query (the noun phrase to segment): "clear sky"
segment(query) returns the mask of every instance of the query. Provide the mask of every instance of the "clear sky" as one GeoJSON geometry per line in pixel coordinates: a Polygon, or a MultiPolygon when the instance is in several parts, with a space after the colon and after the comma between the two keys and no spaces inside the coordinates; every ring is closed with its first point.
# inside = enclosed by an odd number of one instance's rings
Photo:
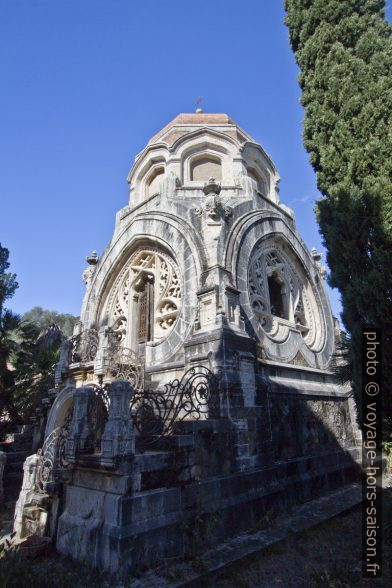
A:
{"type": "MultiPolygon", "coordinates": [[[[194,112],[198,95],[202,97],[205,112],[225,112],[261,143],[276,165],[281,176],[281,200],[295,210],[298,228],[309,248],[323,249],[312,206],[318,197],[315,178],[302,144],[301,133],[303,113],[299,101],[300,93],[296,80],[298,72],[288,41],[288,31],[284,25],[283,0],[26,0],[2,0],[0,6],[0,242],[10,250],[11,270],[17,273],[19,288],[7,305],[20,314],[36,305],[79,315],[84,289],[81,274],[86,265],[85,256],[95,248],[100,255],[112,236],[115,212],[128,203],[127,175],[135,156],[155,133],[180,112],[194,112]]],[[[332,308],[337,315],[340,311],[339,294],[331,292],[332,308]]],[[[387,14],[390,20],[392,14],[390,1],[387,14]]]]}

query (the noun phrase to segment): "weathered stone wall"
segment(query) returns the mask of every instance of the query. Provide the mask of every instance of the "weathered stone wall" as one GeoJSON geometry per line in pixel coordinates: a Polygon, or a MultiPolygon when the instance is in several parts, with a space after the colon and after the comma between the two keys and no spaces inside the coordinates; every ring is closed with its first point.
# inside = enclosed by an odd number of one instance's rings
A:
{"type": "MultiPolygon", "coordinates": [[[[76,469],[72,483],[67,486],[66,508],[59,521],[57,544],[58,551],[79,559],[89,558],[92,563],[113,572],[119,571],[124,573],[174,557],[194,557],[203,550],[233,535],[257,527],[269,512],[273,516],[297,503],[310,500],[351,481],[357,477],[359,452],[351,450],[347,452],[337,451],[328,452],[318,456],[293,459],[268,466],[233,474],[211,476],[195,482],[181,483],[171,487],[165,486],[133,493],[118,495],[119,487],[112,486],[116,477],[95,468],[93,476],[88,476],[84,469],[76,469]]],[[[160,483],[168,482],[163,475],[160,483]]]]}
{"type": "Polygon", "coordinates": [[[323,452],[349,448],[355,446],[354,429],[349,410],[347,398],[326,399],[321,398],[308,398],[300,396],[272,394],[270,398],[273,455],[275,460],[285,460],[310,455],[318,455],[323,452]]]}

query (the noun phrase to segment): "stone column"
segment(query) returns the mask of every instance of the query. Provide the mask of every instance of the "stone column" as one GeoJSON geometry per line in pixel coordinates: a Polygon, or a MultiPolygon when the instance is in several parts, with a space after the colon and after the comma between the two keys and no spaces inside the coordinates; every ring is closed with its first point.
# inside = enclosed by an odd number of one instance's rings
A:
{"type": "Polygon", "coordinates": [[[99,376],[103,376],[105,372],[105,362],[107,350],[109,346],[109,339],[110,329],[106,326],[99,328],[99,341],[97,353],[94,360],[94,374],[99,376]]]}
{"type": "Polygon", "coordinates": [[[132,387],[128,381],[114,381],[109,388],[109,396],[110,402],[108,420],[105,427],[101,442],[102,462],[110,462],[114,457],[127,456],[134,454],[135,448],[135,435],[134,435],[131,421],[130,402],[134,392],[132,387]]]}
{"type": "Polygon", "coordinates": [[[18,499],[16,503],[14,519],[14,531],[16,532],[18,537],[24,537],[24,508],[27,503],[28,505],[37,489],[36,481],[40,458],[36,453],[26,458],[23,467],[24,473],[22,487],[18,499]]]}
{"type": "Polygon", "coordinates": [[[73,416],[71,428],[66,444],[66,458],[70,461],[75,461],[77,452],[85,452],[92,448],[94,436],[90,420],[90,408],[92,404],[94,391],[91,387],[85,386],[75,389],[74,400],[73,416]]]}

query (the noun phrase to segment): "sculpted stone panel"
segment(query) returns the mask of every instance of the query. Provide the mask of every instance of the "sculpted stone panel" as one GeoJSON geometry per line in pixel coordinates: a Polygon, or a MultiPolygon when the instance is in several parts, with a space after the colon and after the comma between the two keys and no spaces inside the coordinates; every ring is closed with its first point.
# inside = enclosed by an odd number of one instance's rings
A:
{"type": "Polygon", "coordinates": [[[351,420],[348,399],[337,399],[325,398],[309,399],[279,394],[271,396],[271,421],[275,455],[275,459],[283,459],[297,457],[301,455],[319,454],[324,451],[350,447],[355,444],[353,424],[351,420]]]}
{"type": "Polygon", "coordinates": [[[312,346],[316,338],[316,325],[321,323],[321,319],[316,300],[309,280],[296,259],[283,251],[278,244],[274,244],[257,247],[250,260],[248,275],[248,291],[252,309],[264,331],[273,337],[277,336],[280,325],[290,325],[299,331],[308,346],[312,346]]]}
{"type": "Polygon", "coordinates": [[[272,211],[251,211],[238,218],[232,227],[226,244],[225,265],[235,276],[235,286],[240,292],[240,303],[243,311],[248,320],[246,329],[263,344],[266,359],[289,364],[300,351],[307,365],[312,368],[325,369],[330,363],[334,346],[332,314],[319,273],[310,254],[303,242],[285,218],[279,217],[272,211]]]}
{"type": "Polygon", "coordinates": [[[139,332],[145,332],[140,322],[142,320],[151,322],[148,340],[158,340],[166,336],[173,327],[179,313],[181,304],[181,289],[178,269],[173,259],[165,253],[157,249],[148,248],[139,248],[132,256],[120,272],[109,295],[106,310],[108,325],[112,327],[122,341],[129,341],[130,331],[130,321],[139,320],[139,332]],[[146,285],[150,285],[149,299],[146,303],[146,285]]]}

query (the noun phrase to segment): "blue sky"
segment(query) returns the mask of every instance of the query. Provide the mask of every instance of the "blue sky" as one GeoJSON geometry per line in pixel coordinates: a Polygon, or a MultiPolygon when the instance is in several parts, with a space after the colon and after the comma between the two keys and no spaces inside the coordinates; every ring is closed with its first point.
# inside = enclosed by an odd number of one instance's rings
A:
{"type": "MultiPolygon", "coordinates": [[[[205,112],[225,112],[262,144],[275,163],[281,176],[281,200],[295,210],[298,228],[309,248],[323,249],[313,210],[318,194],[314,175],[302,144],[301,133],[303,113],[299,101],[300,93],[296,79],[298,72],[289,44],[282,1],[239,0],[143,0],[7,0],[0,5],[0,242],[10,250],[11,270],[17,273],[19,288],[8,306],[20,314],[36,305],[79,315],[84,290],[81,275],[85,265],[85,256],[95,249],[101,254],[112,236],[115,212],[128,203],[127,175],[135,156],[155,133],[180,112],[193,112],[200,94],[205,112]]],[[[331,291],[331,301],[335,314],[340,312],[339,294],[331,291]]],[[[392,16],[390,1],[387,16],[392,16]]]]}

